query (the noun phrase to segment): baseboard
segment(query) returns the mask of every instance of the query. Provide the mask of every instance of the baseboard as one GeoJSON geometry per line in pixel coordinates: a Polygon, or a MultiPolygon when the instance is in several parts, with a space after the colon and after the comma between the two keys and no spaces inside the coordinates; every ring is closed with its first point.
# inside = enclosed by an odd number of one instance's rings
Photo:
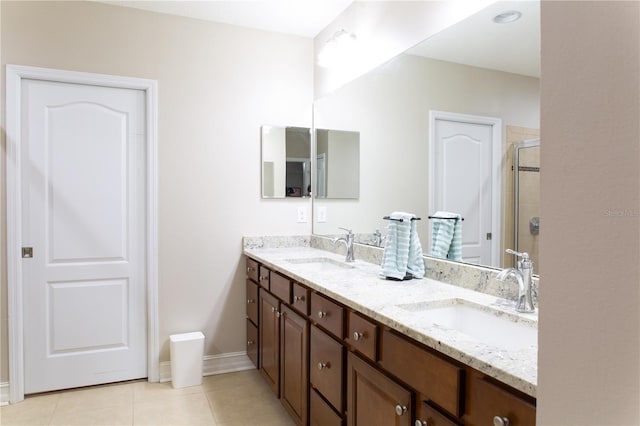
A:
{"type": "MultiPolygon", "coordinates": [[[[255,367],[245,352],[236,352],[217,355],[208,355],[203,357],[203,376],[213,375],[247,370],[254,369],[255,367]]],[[[171,361],[165,361],[160,363],[160,382],[166,382],[171,381],[171,361]]]]}
{"type": "Polygon", "coordinates": [[[1,382],[0,385],[0,406],[8,405],[10,399],[9,392],[9,383],[7,382],[1,382]]]}

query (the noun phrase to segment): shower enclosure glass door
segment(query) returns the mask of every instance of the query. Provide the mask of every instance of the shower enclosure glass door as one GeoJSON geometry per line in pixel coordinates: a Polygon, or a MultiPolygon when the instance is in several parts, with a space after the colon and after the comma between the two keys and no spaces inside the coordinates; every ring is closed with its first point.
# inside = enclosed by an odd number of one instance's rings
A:
{"type": "Polygon", "coordinates": [[[534,273],[539,274],[540,267],[538,254],[540,223],[540,139],[532,139],[520,142],[514,145],[514,175],[515,201],[514,210],[515,214],[514,223],[515,244],[516,251],[527,252],[534,263],[534,273]]]}

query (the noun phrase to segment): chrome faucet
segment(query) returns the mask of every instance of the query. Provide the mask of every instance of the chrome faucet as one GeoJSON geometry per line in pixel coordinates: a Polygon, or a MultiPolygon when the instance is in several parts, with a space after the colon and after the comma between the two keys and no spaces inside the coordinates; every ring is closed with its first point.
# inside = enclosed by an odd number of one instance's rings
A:
{"type": "Polygon", "coordinates": [[[533,262],[530,261],[528,253],[524,252],[521,253],[507,248],[506,252],[523,258],[517,262],[517,268],[507,268],[501,271],[496,277],[496,279],[503,282],[507,277],[512,276],[517,280],[518,286],[518,298],[516,304],[516,311],[524,313],[530,313],[535,312],[535,308],[533,304],[532,291],[532,276],[533,262]]]}
{"type": "Polygon", "coordinates": [[[384,238],[382,235],[381,231],[379,229],[375,229],[374,233],[373,234],[373,242],[374,246],[378,247],[382,247],[382,244],[384,240],[384,238]]]}
{"type": "Polygon", "coordinates": [[[334,245],[339,242],[343,242],[346,247],[346,255],[345,262],[355,262],[354,255],[353,247],[354,239],[354,235],[350,229],[342,228],[338,228],[347,231],[347,235],[344,237],[337,238],[333,240],[334,245]]]}

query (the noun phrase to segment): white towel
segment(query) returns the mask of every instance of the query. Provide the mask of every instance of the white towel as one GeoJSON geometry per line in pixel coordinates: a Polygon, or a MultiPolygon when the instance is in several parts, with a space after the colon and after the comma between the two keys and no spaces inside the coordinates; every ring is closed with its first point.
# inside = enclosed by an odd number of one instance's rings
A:
{"type": "Polygon", "coordinates": [[[460,214],[442,211],[439,211],[432,215],[436,217],[432,219],[432,234],[431,255],[436,257],[449,259],[455,261],[462,261],[462,218],[460,214]]]}
{"type": "Polygon", "coordinates": [[[422,249],[417,235],[415,221],[411,219],[416,217],[414,214],[402,212],[393,212],[390,216],[391,219],[402,219],[402,221],[398,220],[390,220],[387,226],[387,239],[383,255],[382,270],[382,275],[388,278],[402,280],[407,277],[407,273],[416,278],[422,278],[424,275],[424,263],[422,255],[422,249]]]}

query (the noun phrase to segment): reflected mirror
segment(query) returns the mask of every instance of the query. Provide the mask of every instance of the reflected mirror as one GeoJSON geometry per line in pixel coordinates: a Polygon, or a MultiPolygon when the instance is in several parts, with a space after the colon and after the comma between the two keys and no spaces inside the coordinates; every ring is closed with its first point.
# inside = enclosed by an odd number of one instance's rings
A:
{"type": "MultiPolygon", "coordinates": [[[[432,220],[428,219],[438,211],[458,213],[465,219],[462,223],[463,261],[497,267],[513,266],[513,256],[505,254],[504,249],[516,247],[513,147],[522,141],[539,137],[540,106],[539,97],[539,3],[534,1],[498,2],[438,34],[390,61],[314,102],[314,125],[318,128],[358,129],[360,136],[360,190],[358,200],[315,199],[313,232],[322,235],[339,235],[339,227],[352,228],[360,243],[383,245],[387,222],[382,218],[395,211],[412,212],[422,219],[417,226],[424,253],[430,254],[432,220]],[[520,20],[507,24],[494,23],[493,18],[506,10],[518,10],[523,14],[520,20]]],[[[529,203],[539,203],[538,195],[531,193],[529,203]]],[[[528,232],[528,226],[519,226],[519,232],[528,232]]]]}
{"type": "Polygon", "coordinates": [[[267,125],[262,125],[261,130],[262,182],[262,198],[310,197],[311,191],[311,136],[309,128],[295,127],[286,127],[267,125]]]}
{"type": "Polygon", "coordinates": [[[316,178],[315,197],[326,199],[355,199],[359,198],[360,176],[360,137],[359,132],[323,129],[316,129],[316,178]]]}

